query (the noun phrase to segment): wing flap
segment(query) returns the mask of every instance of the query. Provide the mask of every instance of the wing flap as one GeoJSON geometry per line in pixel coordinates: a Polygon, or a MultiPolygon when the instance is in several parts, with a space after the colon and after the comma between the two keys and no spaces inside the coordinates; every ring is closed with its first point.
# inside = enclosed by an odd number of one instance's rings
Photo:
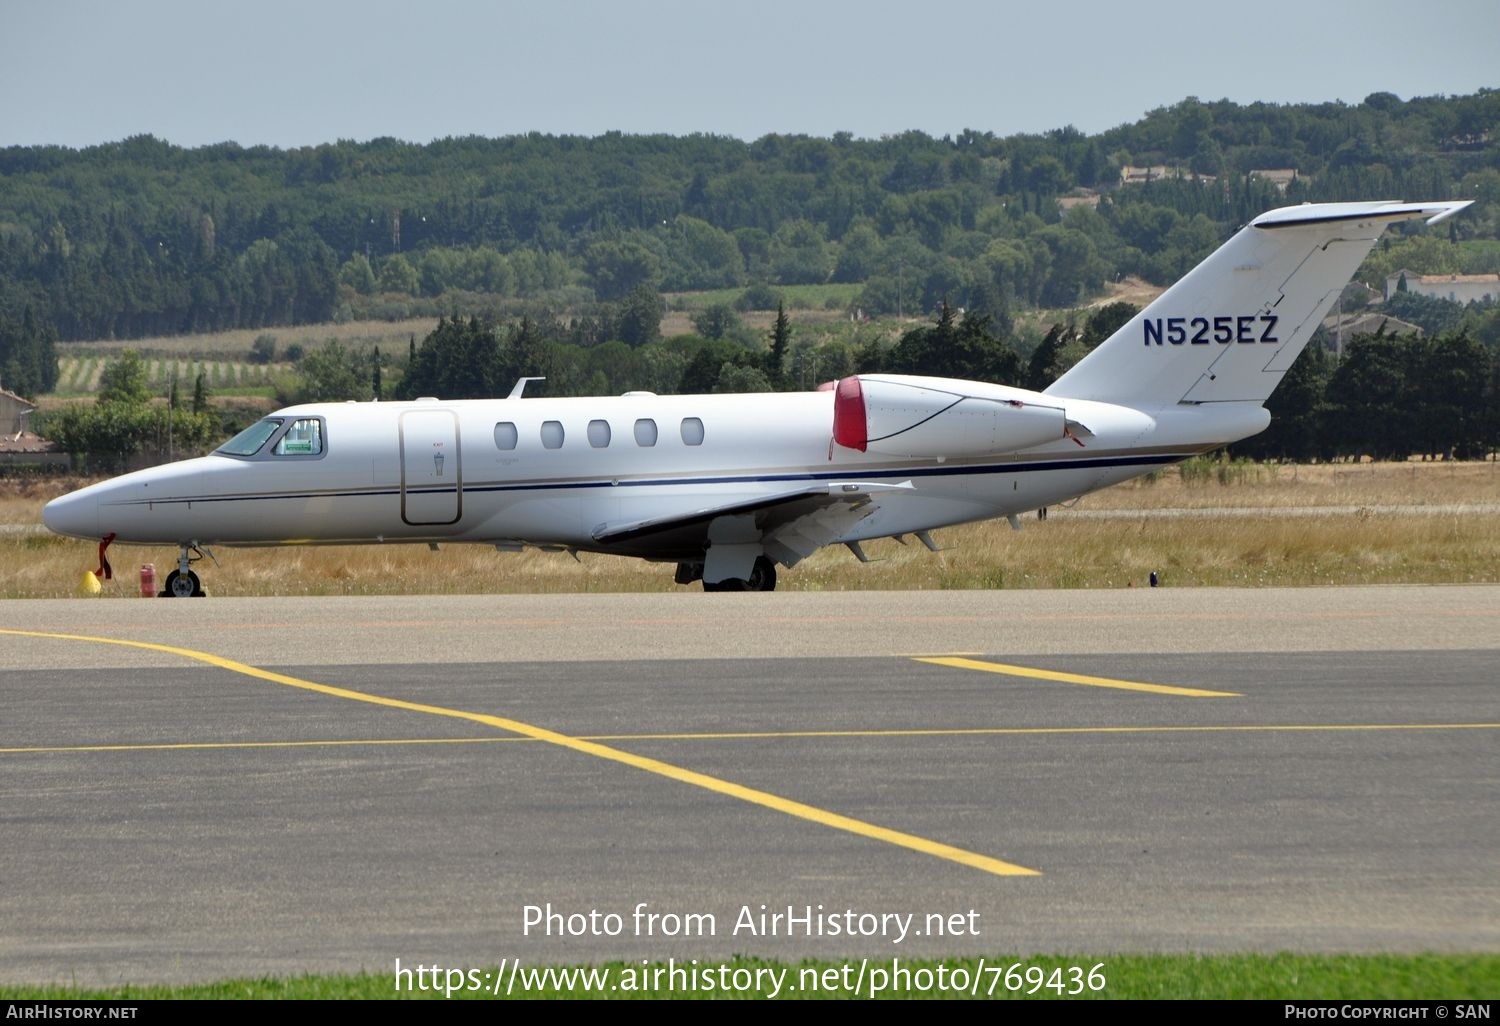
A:
{"type": "Polygon", "coordinates": [[[723,518],[750,517],[768,554],[788,567],[832,541],[877,509],[879,494],[913,490],[909,481],[898,484],[873,484],[866,482],[834,482],[715,505],[635,521],[599,524],[591,533],[595,541],[606,547],[633,548],[640,540],[651,539],[654,548],[664,547],[701,552],[713,523],[723,518]]]}

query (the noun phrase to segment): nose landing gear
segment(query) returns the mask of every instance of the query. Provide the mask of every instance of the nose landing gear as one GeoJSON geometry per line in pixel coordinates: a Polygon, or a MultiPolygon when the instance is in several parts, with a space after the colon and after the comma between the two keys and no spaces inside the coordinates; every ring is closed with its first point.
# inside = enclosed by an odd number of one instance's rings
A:
{"type": "Polygon", "coordinates": [[[165,579],[163,588],[158,597],[184,598],[189,597],[206,597],[206,593],[202,588],[200,578],[191,568],[191,564],[203,558],[205,552],[195,544],[183,544],[180,548],[178,569],[172,571],[165,579]],[[196,555],[189,555],[190,551],[196,555]]]}

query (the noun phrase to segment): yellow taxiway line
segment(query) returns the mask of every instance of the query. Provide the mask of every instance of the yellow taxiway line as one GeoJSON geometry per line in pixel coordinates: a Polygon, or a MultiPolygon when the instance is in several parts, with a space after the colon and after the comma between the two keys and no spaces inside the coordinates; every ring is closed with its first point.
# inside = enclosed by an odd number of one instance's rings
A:
{"type": "MultiPolygon", "coordinates": [[[[1479,730],[1500,730],[1500,723],[1462,723],[1193,725],[993,728],[925,728],[845,730],[645,733],[576,736],[574,740],[596,742],[733,740],[854,739],[858,738],[1139,734],[1375,732],[1479,730]]],[[[540,740],[529,736],[499,737],[495,736],[452,738],[331,739],[300,741],[178,742],[60,746],[0,747],[0,755],[20,754],[220,750],[235,749],[523,743],[540,740]]]]}
{"type": "Polygon", "coordinates": [[[955,656],[914,657],[917,662],[988,672],[997,674],[1116,689],[1186,697],[1243,697],[1237,693],[1128,681],[1019,666],[955,656]]]}
{"type": "Polygon", "coordinates": [[[414,712],[474,722],[674,780],[818,824],[918,852],[1000,876],[1038,876],[1039,871],[946,844],[859,820],[681,767],[508,718],[385,697],[305,680],[220,657],[211,653],[142,641],[55,633],[0,629],[1,634],[121,646],[167,653],[254,678],[343,699],[414,712]]]}

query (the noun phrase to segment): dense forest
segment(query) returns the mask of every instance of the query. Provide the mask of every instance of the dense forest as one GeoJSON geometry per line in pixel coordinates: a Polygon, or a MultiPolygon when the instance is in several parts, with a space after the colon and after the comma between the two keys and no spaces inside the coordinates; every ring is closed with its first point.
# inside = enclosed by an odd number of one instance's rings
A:
{"type": "Polygon", "coordinates": [[[860,282],[859,306],[870,313],[932,311],[940,300],[996,312],[1010,304],[1067,307],[1123,274],[1163,283],[1179,275],[1253,214],[1287,202],[1381,198],[1478,198],[1483,202],[1453,225],[1456,269],[1499,271],[1500,90],[1470,96],[1410,99],[1375,93],[1360,104],[1246,105],[1190,99],[1096,136],[1064,128],[1042,135],[997,136],[976,130],[938,139],[916,131],[876,140],[769,135],[750,143],[717,135],[452,138],[421,145],[383,139],[288,150],[225,144],[188,150],[145,136],[85,149],[14,147],[0,150],[0,318],[19,323],[28,309],[66,340],[132,337],[329,321],[372,313],[401,317],[426,297],[442,312],[473,306],[472,297],[534,299],[560,310],[619,300],[641,284],[667,292],[771,283],[860,282]],[[1165,168],[1140,185],[1118,187],[1125,167],[1165,168]],[[1286,187],[1254,171],[1295,169],[1286,187]]]}
{"type": "MultiPolygon", "coordinates": [[[[0,373],[8,387],[39,394],[56,382],[55,353],[69,342],[419,315],[448,316],[434,336],[481,332],[485,371],[498,379],[550,366],[549,392],[797,387],[808,379],[868,368],[953,373],[1035,384],[1051,380],[1097,341],[1081,314],[1037,344],[1011,333],[1021,311],[1074,308],[1126,275],[1167,285],[1258,212],[1292,202],[1383,198],[1480,200],[1438,231],[1392,231],[1358,273],[1371,286],[1401,267],[1420,273],[1500,273],[1500,89],[1467,96],[1410,98],[1377,92],[1360,103],[1276,105],[1186,100],[1095,136],[1072,129],[1003,137],[975,130],[937,139],[917,131],[876,139],[769,135],[751,142],[713,135],[451,138],[420,146],[387,138],[287,150],[226,144],[186,150],[145,135],[91,148],[15,147],[0,150],[0,373]],[[770,340],[750,333],[725,304],[694,318],[694,336],[662,340],[663,293],[732,288],[752,307],[775,308],[780,288],[841,282],[849,315],[927,317],[926,327],[835,341],[809,354],[805,337],[768,363],[770,340]]],[[[1401,316],[1485,356],[1484,387],[1493,395],[1500,314],[1401,296],[1401,316]]],[[[379,387],[380,357],[335,349],[303,361],[301,398],[379,387]]],[[[385,358],[405,391],[446,372],[431,338],[385,358]]],[[[1324,367],[1317,387],[1331,387],[1335,370],[1324,367]]]]}

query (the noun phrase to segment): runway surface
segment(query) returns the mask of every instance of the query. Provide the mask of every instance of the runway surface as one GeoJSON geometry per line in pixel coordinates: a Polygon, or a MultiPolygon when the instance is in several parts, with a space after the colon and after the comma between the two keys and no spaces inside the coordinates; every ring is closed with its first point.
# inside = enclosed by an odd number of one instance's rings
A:
{"type": "Polygon", "coordinates": [[[106,984],[409,966],[725,957],[737,953],[824,958],[1139,951],[1496,951],[1500,933],[1500,587],[580,596],[10,602],[0,635],[1,981],[106,984]],[[784,915],[770,936],[760,913],[784,915]]]}

